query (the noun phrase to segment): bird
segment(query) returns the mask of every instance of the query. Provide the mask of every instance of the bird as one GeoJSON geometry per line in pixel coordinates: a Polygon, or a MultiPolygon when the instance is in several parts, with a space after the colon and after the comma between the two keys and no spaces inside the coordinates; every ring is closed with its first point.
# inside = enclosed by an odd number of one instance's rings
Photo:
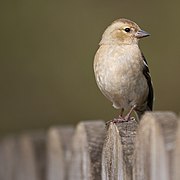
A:
{"type": "Polygon", "coordinates": [[[134,110],[137,122],[139,122],[143,114],[147,111],[153,111],[153,102],[154,96],[153,87],[147,61],[146,60],[144,55],[140,49],[138,44],[139,40],[150,35],[149,33],[143,30],[134,22],[125,18],[121,18],[116,20],[110,25],[107,28],[104,32],[97,51],[95,55],[93,65],[96,83],[102,93],[106,98],[112,102],[114,108],[120,110],[120,113],[118,117],[111,120],[111,122],[117,123],[120,122],[126,122],[132,119],[131,115],[134,110]]]}

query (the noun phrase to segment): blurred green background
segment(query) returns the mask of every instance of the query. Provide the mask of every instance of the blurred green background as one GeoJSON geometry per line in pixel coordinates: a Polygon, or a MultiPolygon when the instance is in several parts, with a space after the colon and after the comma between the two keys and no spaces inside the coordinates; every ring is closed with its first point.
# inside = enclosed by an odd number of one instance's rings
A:
{"type": "Polygon", "coordinates": [[[113,109],[111,104],[100,92],[95,83],[92,65],[94,56],[104,29],[114,20],[123,17],[130,19],[139,24],[141,28],[151,33],[151,36],[141,41],[140,45],[148,61],[150,68],[154,86],[156,99],[155,104],[155,110],[170,110],[178,113],[180,104],[180,79],[180,39],[179,35],[180,29],[180,13],[179,9],[180,3],[177,1],[145,1],[141,0],[137,1],[129,0],[78,0],[74,1],[56,0],[1,0],[0,5],[0,59],[1,63],[0,68],[0,80],[1,84],[0,93],[0,133],[4,134],[12,132],[18,132],[24,129],[29,129],[46,128],[52,125],[61,124],[74,124],[82,120],[110,119],[118,114],[118,111],[113,109]]]}

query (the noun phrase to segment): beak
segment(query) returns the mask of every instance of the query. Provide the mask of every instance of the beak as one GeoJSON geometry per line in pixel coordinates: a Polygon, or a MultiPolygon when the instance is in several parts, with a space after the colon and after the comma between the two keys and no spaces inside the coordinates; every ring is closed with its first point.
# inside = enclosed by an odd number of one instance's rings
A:
{"type": "Polygon", "coordinates": [[[135,35],[137,38],[141,38],[146,37],[151,35],[147,32],[143,30],[139,30],[135,35]]]}

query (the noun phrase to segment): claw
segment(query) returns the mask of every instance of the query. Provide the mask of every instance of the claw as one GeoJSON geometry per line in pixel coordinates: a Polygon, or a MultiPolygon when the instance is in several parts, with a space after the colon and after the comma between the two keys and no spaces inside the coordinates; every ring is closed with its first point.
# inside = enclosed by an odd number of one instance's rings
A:
{"type": "Polygon", "coordinates": [[[132,112],[136,107],[136,105],[134,105],[130,110],[128,114],[124,117],[122,117],[122,112],[121,115],[118,116],[118,118],[113,118],[115,119],[106,122],[106,125],[109,125],[111,122],[117,124],[115,123],[120,123],[127,122],[132,120],[136,120],[135,119],[134,117],[130,117],[130,116],[132,112]]]}
{"type": "Polygon", "coordinates": [[[106,122],[106,125],[109,125],[111,122],[117,124],[117,123],[121,123],[129,121],[131,119],[122,118],[124,117],[119,116],[118,118],[114,118],[114,119],[106,122]]]}

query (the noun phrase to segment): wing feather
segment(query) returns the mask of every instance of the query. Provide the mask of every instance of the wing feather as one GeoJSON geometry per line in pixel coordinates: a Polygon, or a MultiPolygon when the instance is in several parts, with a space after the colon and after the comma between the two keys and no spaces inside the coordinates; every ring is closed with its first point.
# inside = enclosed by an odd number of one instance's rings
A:
{"type": "Polygon", "coordinates": [[[147,62],[143,54],[142,55],[144,63],[143,72],[143,73],[147,81],[147,82],[149,89],[149,93],[147,99],[147,105],[150,111],[151,110],[152,112],[153,108],[153,104],[154,94],[151,78],[150,73],[147,62]]]}

